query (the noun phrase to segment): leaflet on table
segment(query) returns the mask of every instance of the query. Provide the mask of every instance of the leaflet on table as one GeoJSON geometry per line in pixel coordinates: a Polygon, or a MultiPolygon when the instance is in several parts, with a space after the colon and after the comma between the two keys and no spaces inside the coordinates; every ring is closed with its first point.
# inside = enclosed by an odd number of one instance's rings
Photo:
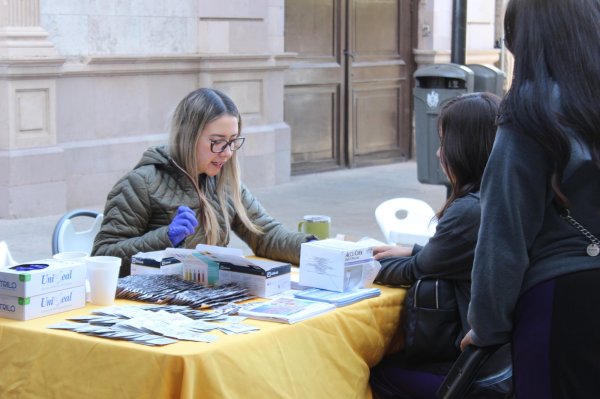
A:
{"type": "Polygon", "coordinates": [[[93,311],[91,315],[77,316],[68,318],[69,322],[62,322],[48,326],[47,328],[69,330],[89,335],[106,338],[131,341],[136,343],[153,346],[169,344],[184,340],[211,343],[219,337],[209,333],[214,330],[218,330],[226,334],[245,334],[259,330],[259,327],[244,324],[223,312],[215,311],[205,315],[201,312],[185,306],[146,306],[126,305],[124,306],[113,306],[93,311]],[[202,315],[201,319],[195,319],[198,315],[202,315]],[[210,318],[213,313],[216,317],[210,318]]]}
{"type": "Polygon", "coordinates": [[[309,288],[304,290],[295,292],[294,296],[298,298],[325,302],[334,304],[338,307],[345,306],[359,301],[365,299],[378,296],[382,293],[379,288],[361,288],[345,292],[339,292],[326,290],[315,288],[309,288]]]}
{"type": "Polygon", "coordinates": [[[240,309],[238,313],[240,316],[244,316],[255,319],[269,321],[292,324],[315,316],[329,311],[335,309],[335,305],[330,303],[302,299],[290,297],[280,297],[270,301],[261,303],[240,309]]]}

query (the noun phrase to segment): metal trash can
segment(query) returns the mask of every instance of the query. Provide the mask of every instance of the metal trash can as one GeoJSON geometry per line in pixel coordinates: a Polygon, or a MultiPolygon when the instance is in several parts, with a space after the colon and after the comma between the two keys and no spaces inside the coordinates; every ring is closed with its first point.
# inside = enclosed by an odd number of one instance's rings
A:
{"type": "Polygon", "coordinates": [[[450,99],[472,91],[474,86],[474,72],[464,65],[452,64],[436,64],[419,68],[414,74],[416,85],[413,92],[414,98],[414,110],[416,145],[417,176],[420,183],[451,185],[443,172],[436,154],[440,144],[437,127],[437,123],[440,110],[444,103],[450,99]]]}
{"type": "Polygon", "coordinates": [[[506,79],[506,74],[500,69],[492,65],[470,64],[466,66],[474,72],[474,92],[489,92],[497,95],[503,98],[504,92],[504,83],[506,79]]]}

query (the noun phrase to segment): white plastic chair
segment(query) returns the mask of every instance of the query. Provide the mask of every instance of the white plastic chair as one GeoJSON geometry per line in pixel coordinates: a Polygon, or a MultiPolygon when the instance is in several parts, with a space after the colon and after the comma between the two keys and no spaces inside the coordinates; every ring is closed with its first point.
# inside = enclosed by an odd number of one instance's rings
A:
{"type": "Polygon", "coordinates": [[[418,199],[401,197],[387,200],[380,204],[375,211],[375,216],[379,226],[387,242],[392,245],[401,244],[410,245],[414,244],[425,245],[429,239],[435,232],[437,222],[434,218],[436,212],[425,202],[418,199]],[[403,217],[398,215],[406,215],[403,217]]]}
{"type": "Polygon", "coordinates": [[[9,267],[14,266],[18,264],[18,262],[13,259],[10,252],[8,245],[5,241],[0,241],[0,267],[9,267]]]}
{"type": "Polygon", "coordinates": [[[103,214],[92,210],[79,209],[67,213],[58,221],[53,232],[52,243],[52,254],[75,251],[80,252],[85,252],[89,255],[92,250],[95,237],[99,231],[103,220],[103,214]],[[83,217],[93,218],[91,227],[85,230],[76,231],[75,225],[72,220],[83,217]]]}

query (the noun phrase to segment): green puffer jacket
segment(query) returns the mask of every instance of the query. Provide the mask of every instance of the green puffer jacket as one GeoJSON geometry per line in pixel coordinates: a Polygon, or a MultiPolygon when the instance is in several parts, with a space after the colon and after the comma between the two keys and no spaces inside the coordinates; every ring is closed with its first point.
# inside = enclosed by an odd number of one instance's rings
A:
{"type": "MultiPolygon", "coordinates": [[[[179,206],[186,205],[198,215],[200,203],[198,195],[190,179],[174,164],[165,147],[155,147],[147,150],[133,170],[117,182],[108,195],[101,229],[95,239],[92,255],[102,255],[117,256],[123,258],[120,276],[130,275],[130,257],[138,252],[146,252],[160,250],[173,246],[168,236],[168,227],[174,217],[179,206]]],[[[269,215],[246,187],[242,185],[241,198],[250,219],[263,229],[264,235],[257,235],[248,230],[239,219],[230,202],[227,210],[231,225],[231,230],[245,242],[257,256],[298,264],[300,253],[300,244],[313,237],[305,234],[290,231],[269,215]]],[[[200,186],[217,212],[221,210],[215,192],[216,178],[200,175],[200,186]]],[[[206,233],[201,222],[193,235],[187,237],[181,247],[194,248],[197,244],[206,243],[206,233]]],[[[231,239],[224,229],[217,245],[226,247],[231,239]]],[[[226,220],[219,214],[219,222],[223,227],[226,220]]]]}

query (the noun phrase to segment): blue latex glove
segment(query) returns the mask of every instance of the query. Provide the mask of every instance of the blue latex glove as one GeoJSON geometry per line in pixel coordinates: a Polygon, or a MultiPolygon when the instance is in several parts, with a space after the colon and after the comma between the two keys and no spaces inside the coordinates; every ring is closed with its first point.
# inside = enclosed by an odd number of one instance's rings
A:
{"type": "Polygon", "coordinates": [[[188,206],[180,206],[177,211],[177,213],[170,225],[169,224],[168,236],[174,247],[176,247],[183,242],[186,237],[194,233],[196,225],[198,227],[198,222],[194,213],[188,206]]]}

